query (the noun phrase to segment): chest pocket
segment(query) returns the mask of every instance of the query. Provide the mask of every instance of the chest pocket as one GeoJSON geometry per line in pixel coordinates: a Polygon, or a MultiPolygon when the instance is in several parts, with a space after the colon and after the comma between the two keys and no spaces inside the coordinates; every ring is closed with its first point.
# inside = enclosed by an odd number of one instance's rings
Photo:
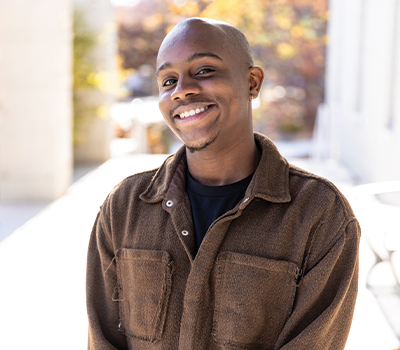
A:
{"type": "Polygon", "coordinates": [[[120,320],[120,329],[124,334],[152,342],[160,340],[163,331],[172,284],[173,262],[168,253],[164,251],[141,250],[135,249],[123,249],[118,249],[116,258],[117,268],[117,275],[119,288],[118,297],[120,320]]]}
{"type": "Polygon", "coordinates": [[[248,255],[230,252],[224,252],[218,257],[217,266],[213,332],[215,339],[222,349],[272,349],[292,309],[296,290],[297,266],[292,262],[274,260],[248,255]]]}

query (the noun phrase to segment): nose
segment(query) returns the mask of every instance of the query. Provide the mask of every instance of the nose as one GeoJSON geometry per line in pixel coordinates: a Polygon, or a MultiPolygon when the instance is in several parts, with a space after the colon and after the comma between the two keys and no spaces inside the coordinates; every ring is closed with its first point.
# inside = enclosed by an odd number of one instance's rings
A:
{"type": "Polygon", "coordinates": [[[188,77],[180,77],[177,82],[174,90],[171,95],[171,99],[175,101],[179,99],[182,100],[190,96],[196,95],[200,93],[200,87],[197,82],[196,79],[188,77]]]}

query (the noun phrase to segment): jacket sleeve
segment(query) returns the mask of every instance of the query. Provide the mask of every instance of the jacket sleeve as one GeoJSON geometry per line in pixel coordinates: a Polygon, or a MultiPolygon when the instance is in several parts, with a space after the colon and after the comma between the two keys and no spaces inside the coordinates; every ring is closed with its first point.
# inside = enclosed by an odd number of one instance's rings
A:
{"type": "Polygon", "coordinates": [[[106,350],[116,349],[120,350],[128,348],[126,338],[118,329],[119,323],[118,302],[113,300],[114,291],[117,285],[117,280],[113,246],[110,233],[107,227],[107,220],[105,220],[101,211],[97,216],[91,235],[89,243],[87,263],[86,282],[87,311],[88,315],[88,349],[93,350],[101,349],[106,350]]]}
{"type": "MultiPolygon", "coordinates": [[[[274,349],[287,350],[291,349],[302,350],[316,349],[321,350],[344,349],[350,329],[358,288],[358,250],[360,234],[360,229],[357,221],[354,219],[346,224],[341,233],[328,252],[324,253],[320,251],[321,258],[309,258],[306,270],[299,283],[293,310],[280,335],[274,349]]],[[[317,251],[320,244],[314,242],[312,247],[317,251]]]]}

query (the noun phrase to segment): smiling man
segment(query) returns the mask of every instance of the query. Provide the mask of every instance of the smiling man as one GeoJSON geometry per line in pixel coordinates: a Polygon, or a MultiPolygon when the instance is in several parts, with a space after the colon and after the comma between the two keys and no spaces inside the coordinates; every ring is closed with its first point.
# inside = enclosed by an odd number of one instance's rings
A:
{"type": "Polygon", "coordinates": [[[247,40],[238,29],[224,22],[201,18],[191,18],[176,25],[163,41],[157,59],[157,80],[159,88],[159,106],[167,124],[184,144],[178,152],[168,158],[160,168],[129,177],[115,187],[105,201],[96,219],[89,245],[87,275],[87,302],[89,322],[89,349],[283,349],[344,349],[351,323],[357,293],[359,225],[347,201],[334,185],[326,180],[290,165],[267,137],[253,132],[251,100],[259,95],[264,76],[262,69],[254,66],[247,40]]]}

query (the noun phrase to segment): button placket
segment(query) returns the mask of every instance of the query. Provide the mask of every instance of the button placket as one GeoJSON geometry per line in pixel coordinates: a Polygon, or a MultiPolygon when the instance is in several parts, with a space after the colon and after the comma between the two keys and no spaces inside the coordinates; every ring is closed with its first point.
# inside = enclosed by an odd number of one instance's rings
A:
{"type": "Polygon", "coordinates": [[[190,261],[193,262],[194,258],[195,245],[191,219],[191,214],[190,203],[189,198],[184,197],[181,201],[173,197],[166,197],[164,204],[165,208],[171,215],[172,222],[174,226],[175,232],[184,248],[190,261]],[[167,207],[167,202],[171,200],[173,202],[171,207],[167,207]]]}

